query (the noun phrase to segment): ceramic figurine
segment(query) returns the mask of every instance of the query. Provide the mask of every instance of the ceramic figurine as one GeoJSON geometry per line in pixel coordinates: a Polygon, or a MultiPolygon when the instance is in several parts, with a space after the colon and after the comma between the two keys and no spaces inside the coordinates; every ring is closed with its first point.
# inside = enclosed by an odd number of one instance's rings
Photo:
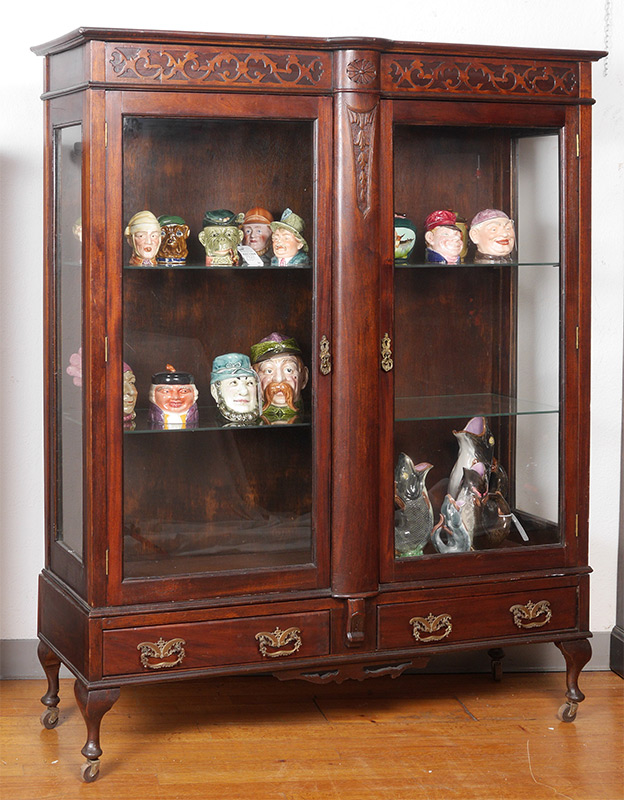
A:
{"type": "Polygon", "coordinates": [[[259,378],[262,395],[262,415],[267,421],[272,422],[288,419],[298,414],[302,409],[301,393],[307,384],[309,373],[302,360],[302,353],[295,339],[274,332],[251,347],[251,363],[259,378]]]}
{"type": "Polygon", "coordinates": [[[157,218],[161,228],[161,239],[157,259],[159,265],[168,266],[185,265],[188,254],[187,241],[190,234],[190,228],[181,217],[173,215],[162,215],[157,218]]]}
{"type": "Polygon", "coordinates": [[[487,473],[487,479],[489,479],[493,458],[495,440],[484,416],[479,416],[471,419],[461,431],[452,431],[459,444],[459,454],[451,472],[448,487],[448,494],[455,499],[458,494],[463,477],[463,468],[471,468],[477,463],[484,463],[487,473]]]}
{"type": "Polygon", "coordinates": [[[75,386],[82,387],[82,348],[80,347],[77,352],[72,354],[69,359],[69,364],[66,368],[67,375],[70,375],[75,386]]]}
{"type": "Polygon", "coordinates": [[[481,491],[485,491],[485,481],[483,464],[479,464],[477,469],[470,469],[464,468],[464,478],[461,489],[456,500],[449,493],[445,497],[441,507],[439,523],[433,528],[431,538],[435,549],[440,553],[468,552],[472,549],[475,527],[478,523],[479,514],[478,505],[481,495],[481,491]]]}
{"type": "Polygon", "coordinates": [[[436,551],[443,554],[447,553],[468,552],[471,548],[471,542],[470,537],[462,521],[460,508],[454,499],[447,494],[442,504],[439,523],[433,528],[431,539],[436,551]]]}
{"type": "Polygon", "coordinates": [[[207,211],[203,220],[203,230],[199,233],[198,237],[206,252],[206,266],[238,266],[240,259],[237,249],[243,238],[243,233],[238,227],[243,217],[225,209],[207,211]]]}
{"type": "Polygon", "coordinates": [[[125,361],[123,364],[123,394],[122,398],[123,406],[123,417],[124,427],[128,427],[136,417],[135,407],[138,394],[136,387],[136,378],[132,369],[125,361]]]}
{"type": "Polygon", "coordinates": [[[394,254],[395,260],[402,261],[407,261],[413,250],[415,245],[417,231],[415,225],[403,214],[394,213],[394,254]]]}
{"type": "Polygon", "coordinates": [[[425,222],[426,262],[453,264],[459,263],[463,246],[462,232],[456,223],[457,217],[454,212],[447,210],[437,210],[428,215],[425,222]]]}
{"type": "Polygon", "coordinates": [[[440,520],[432,532],[432,543],[439,553],[464,552],[495,547],[501,544],[508,536],[511,528],[512,514],[506,501],[498,491],[489,492],[485,465],[477,461],[472,469],[464,468],[461,486],[456,500],[447,494],[443,502],[440,514],[440,520]]]}
{"type": "Polygon", "coordinates": [[[303,237],[304,223],[301,217],[294,213],[291,209],[287,208],[283,212],[280,220],[270,223],[274,255],[271,260],[271,266],[304,266],[309,265],[308,244],[303,237]]]}
{"type": "Polygon", "coordinates": [[[240,226],[243,234],[242,245],[240,251],[246,264],[253,266],[267,266],[271,265],[272,252],[271,241],[272,237],[271,224],[274,220],[272,214],[267,210],[260,207],[254,207],[247,211],[240,226]]]}
{"type": "Polygon", "coordinates": [[[198,411],[196,402],[198,394],[193,375],[187,372],[176,371],[171,365],[167,364],[166,370],[153,375],[149,396],[150,404],[148,417],[151,427],[167,429],[179,429],[196,427],[198,422],[198,411]]]}
{"type": "Polygon", "coordinates": [[[515,246],[515,234],[514,223],[505,212],[494,209],[485,209],[476,214],[471,223],[469,234],[471,240],[477,247],[474,263],[507,263],[512,261],[511,254],[515,246]]]}
{"type": "Polygon", "coordinates": [[[217,404],[220,413],[228,420],[235,422],[254,422],[260,417],[260,387],[257,373],[252,369],[249,356],[238,353],[229,353],[215,357],[213,362],[211,374],[211,393],[217,404]]]}
{"type": "Polygon", "coordinates": [[[509,535],[514,516],[506,500],[500,492],[489,491],[482,502],[480,526],[475,532],[473,543],[473,548],[477,550],[496,547],[501,544],[509,535]]]}
{"type": "Polygon", "coordinates": [[[133,251],[129,264],[135,266],[144,266],[155,265],[161,238],[161,229],[157,218],[149,211],[145,210],[135,214],[130,220],[124,232],[127,240],[133,251]]]}
{"type": "Polygon", "coordinates": [[[400,453],[394,473],[395,499],[396,510],[394,527],[395,533],[395,557],[410,557],[422,555],[423,549],[430,537],[433,526],[433,510],[425,484],[426,477],[433,465],[425,462],[414,465],[412,459],[404,453],[400,453]]]}
{"type": "Polygon", "coordinates": [[[468,252],[469,242],[470,242],[468,225],[467,220],[456,212],[452,212],[456,214],[456,220],[455,224],[460,230],[462,237],[462,249],[460,253],[460,262],[464,262],[468,252]]]}

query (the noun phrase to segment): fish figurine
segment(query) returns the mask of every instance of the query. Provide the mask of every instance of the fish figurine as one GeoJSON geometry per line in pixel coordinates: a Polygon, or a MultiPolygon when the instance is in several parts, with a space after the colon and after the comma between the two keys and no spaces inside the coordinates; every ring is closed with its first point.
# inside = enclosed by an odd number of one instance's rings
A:
{"type": "Polygon", "coordinates": [[[493,458],[495,440],[485,417],[479,416],[472,418],[461,431],[452,431],[459,443],[459,454],[450,475],[447,493],[452,497],[457,498],[464,475],[463,468],[471,468],[478,462],[485,465],[487,482],[489,481],[493,458]]]}
{"type": "Polygon", "coordinates": [[[473,549],[474,536],[482,530],[483,500],[487,495],[487,481],[485,473],[485,467],[481,462],[477,462],[473,468],[464,468],[461,486],[456,499],[452,497],[450,493],[446,495],[441,508],[440,520],[432,532],[432,541],[435,548],[439,553],[462,552],[467,552],[473,549]]]}
{"type": "Polygon", "coordinates": [[[466,552],[470,550],[480,550],[498,546],[508,537],[511,528],[512,516],[509,506],[500,491],[490,491],[486,481],[486,468],[478,461],[471,469],[465,468],[461,486],[456,500],[447,494],[441,508],[440,521],[432,531],[432,543],[439,553],[466,552]]]}
{"type": "Polygon", "coordinates": [[[475,535],[473,539],[473,548],[477,550],[498,547],[509,535],[513,518],[510,507],[500,491],[489,491],[482,502],[480,529],[475,531],[475,535]]]}
{"type": "Polygon", "coordinates": [[[442,504],[439,521],[432,531],[431,540],[437,552],[444,554],[448,553],[467,552],[471,549],[471,539],[461,519],[461,508],[451,496],[447,493],[442,504]]]}
{"type": "Polygon", "coordinates": [[[425,483],[426,477],[433,465],[425,462],[414,465],[412,459],[404,453],[400,453],[395,470],[395,557],[410,557],[422,555],[423,549],[430,537],[434,521],[432,505],[428,495],[425,483]]]}

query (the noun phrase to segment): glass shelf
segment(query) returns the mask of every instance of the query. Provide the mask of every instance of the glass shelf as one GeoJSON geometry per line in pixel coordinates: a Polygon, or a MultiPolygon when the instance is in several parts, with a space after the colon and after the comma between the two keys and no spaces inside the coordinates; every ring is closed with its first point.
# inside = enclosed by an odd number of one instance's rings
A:
{"type": "Polygon", "coordinates": [[[524,268],[527,267],[553,267],[557,268],[560,266],[559,262],[550,261],[542,262],[525,262],[519,261],[499,263],[481,263],[465,262],[458,264],[432,263],[433,262],[421,263],[412,263],[400,261],[395,261],[395,268],[406,269],[436,269],[440,268],[449,269],[458,269],[516,267],[524,268]]]}
{"type": "Polygon", "coordinates": [[[492,394],[472,394],[468,395],[456,395],[416,397],[396,397],[395,402],[395,421],[411,421],[440,419],[469,418],[476,416],[495,417],[507,417],[524,415],[557,414],[559,410],[557,407],[532,401],[492,394]]]}
{"type": "Polygon", "coordinates": [[[137,409],[133,427],[124,427],[124,434],[135,434],[190,433],[205,431],[226,430],[253,430],[274,428],[311,427],[310,415],[304,412],[289,420],[277,421],[269,423],[261,419],[257,422],[244,423],[232,422],[223,418],[216,409],[208,407],[199,407],[199,422],[197,426],[190,428],[170,429],[152,428],[148,420],[148,411],[144,409],[137,409]]]}
{"type": "Polygon", "coordinates": [[[291,271],[297,271],[310,270],[313,265],[297,265],[289,266],[267,265],[255,266],[251,265],[225,266],[207,266],[203,264],[167,265],[161,265],[157,264],[148,266],[140,265],[124,265],[124,270],[137,271],[173,271],[193,270],[211,272],[230,271],[234,271],[238,272],[248,270],[254,271],[267,270],[274,270],[282,272],[286,270],[291,271]]]}

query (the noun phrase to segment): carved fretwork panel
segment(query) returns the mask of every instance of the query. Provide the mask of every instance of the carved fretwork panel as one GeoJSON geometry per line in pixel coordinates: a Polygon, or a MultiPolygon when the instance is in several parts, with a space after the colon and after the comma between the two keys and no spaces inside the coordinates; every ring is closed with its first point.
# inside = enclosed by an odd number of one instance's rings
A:
{"type": "Polygon", "coordinates": [[[108,81],[124,83],[139,83],[144,85],[209,86],[240,89],[249,88],[328,89],[331,85],[331,58],[329,54],[318,52],[297,52],[281,50],[260,51],[254,50],[248,52],[213,48],[163,47],[120,45],[108,44],[106,77],[108,81]]]}
{"type": "Polygon", "coordinates": [[[435,93],[474,93],[490,95],[550,96],[561,97],[579,97],[579,83],[576,65],[563,63],[557,65],[529,61],[525,63],[492,61],[484,59],[458,60],[451,57],[415,57],[411,55],[387,55],[382,58],[382,87],[384,91],[401,91],[435,93]]]}

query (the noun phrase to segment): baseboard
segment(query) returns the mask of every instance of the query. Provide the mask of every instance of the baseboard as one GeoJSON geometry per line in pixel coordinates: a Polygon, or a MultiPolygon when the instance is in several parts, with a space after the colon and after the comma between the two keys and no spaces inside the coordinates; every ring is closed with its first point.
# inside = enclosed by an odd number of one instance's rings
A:
{"type": "MultiPolygon", "coordinates": [[[[503,663],[503,670],[507,672],[556,672],[565,670],[565,664],[560,651],[549,642],[531,645],[517,646],[506,648],[503,663]]],[[[37,657],[37,639],[19,640],[0,640],[0,679],[42,679],[44,674],[37,657]]],[[[432,673],[478,673],[490,671],[490,660],[486,650],[476,651],[448,654],[433,657],[427,667],[421,672],[432,673]]],[[[614,638],[615,628],[613,633],[606,631],[595,633],[591,641],[593,653],[592,658],[585,670],[604,671],[612,669],[622,676],[622,672],[615,668],[613,656],[617,649],[613,644],[615,640],[619,649],[619,663],[621,668],[624,649],[624,631],[618,628],[619,638],[614,638]]],[[[65,667],[61,667],[61,678],[71,678],[71,674],[65,667]]]]}
{"type": "Polygon", "coordinates": [[[617,625],[611,630],[610,641],[610,669],[619,675],[624,678],[624,629],[617,625]]]}

